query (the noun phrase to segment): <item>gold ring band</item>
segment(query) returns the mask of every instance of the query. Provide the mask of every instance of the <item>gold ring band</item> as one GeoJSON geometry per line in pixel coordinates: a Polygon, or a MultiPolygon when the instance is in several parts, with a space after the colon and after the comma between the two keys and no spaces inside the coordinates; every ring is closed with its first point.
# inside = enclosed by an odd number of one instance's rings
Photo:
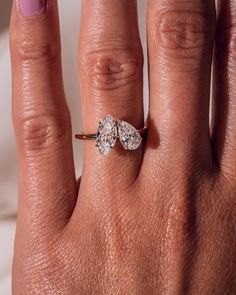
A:
{"type": "MultiPolygon", "coordinates": [[[[93,133],[79,133],[75,135],[75,138],[79,140],[96,140],[97,136],[97,134],[93,133]]],[[[142,136],[144,136],[147,131],[147,127],[144,127],[142,128],[136,131],[142,136]]]]}

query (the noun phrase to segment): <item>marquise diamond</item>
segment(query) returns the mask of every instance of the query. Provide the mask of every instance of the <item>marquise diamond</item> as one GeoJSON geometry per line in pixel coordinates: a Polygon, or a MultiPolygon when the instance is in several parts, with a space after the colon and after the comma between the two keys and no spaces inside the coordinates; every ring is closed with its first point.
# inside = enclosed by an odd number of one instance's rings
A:
{"type": "Polygon", "coordinates": [[[103,120],[99,122],[99,125],[97,131],[96,142],[96,146],[98,149],[101,155],[106,156],[111,150],[114,146],[116,142],[117,136],[118,136],[117,123],[111,115],[107,115],[103,120]]]}

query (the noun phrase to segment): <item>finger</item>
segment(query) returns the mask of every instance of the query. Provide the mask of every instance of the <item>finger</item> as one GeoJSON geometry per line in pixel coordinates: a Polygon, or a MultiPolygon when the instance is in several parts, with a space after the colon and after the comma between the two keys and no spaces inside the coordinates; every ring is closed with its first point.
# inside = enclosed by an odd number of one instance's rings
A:
{"type": "Polygon", "coordinates": [[[62,79],[60,55],[60,47],[57,5],[55,1],[35,1],[22,0],[14,2],[11,23],[11,49],[13,76],[13,118],[17,142],[19,161],[19,179],[20,183],[19,216],[20,223],[27,226],[36,224],[48,227],[49,221],[59,226],[66,220],[71,213],[76,195],[76,183],[74,174],[71,141],[70,119],[64,96],[62,79]]]}
{"type": "MultiPolygon", "coordinates": [[[[122,119],[128,122],[138,129],[143,127],[142,75],[142,53],[138,30],[136,0],[127,1],[125,0],[118,1],[114,0],[108,1],[102,0],[84,0],[82,3],[82,15],[80,39],[79,57],[80,86],[82,99],[83,129],[87,132],[92,132],[96,131],[99,121],[109,114],[118,119],[122,119]]],[[[114,176],[114,172],[124,180],[124,173],[132,177],[137,174],[140,163],[142,153],[140,148],[138,151],[127,152],[122,149],[118,149],[119,143],[117,142],[115,147],[106,158],[101,156],[95,148],[95,142],[86,142],[84,145],[84,174],[92,176],[94,172],[106,173],[114,176]]]]}
{"type": "Polygon", "coordinates": [[[236,179],[236,98],[236,55],[235,46],[236,24],[235,26],[236,18],[236,12],[233,7],[234,1],[219,1],[218,14],[218,23],[215,54],[214,65],[214,104],[213,139],[215,152],[219,165],[226,176],[229,176],[230,179],[236,179]]]}
{"type": "MultiPolygon", "coordinates": [[[[183,164],[183,158],[187,160],[196,160],[207,165],[211,159],[211,149],[209,131],[209,108],[210,86],[210,77],[215,21],[215,17],[214,0],[209,0],[171,1],[165,0],[157,1],[153,0],[149,0],[148,11],[148,32],[149,54],[150,76],[150,95],[149,142],[147,147],[152,147],[155,136],[155,130],[158,130],[159,136],[160,152],[168,150],[168,154],[180,159],[183,164]]],[[[148,158],[153,162],[153,154],[154,150],[152,149],[148,158]]]]}

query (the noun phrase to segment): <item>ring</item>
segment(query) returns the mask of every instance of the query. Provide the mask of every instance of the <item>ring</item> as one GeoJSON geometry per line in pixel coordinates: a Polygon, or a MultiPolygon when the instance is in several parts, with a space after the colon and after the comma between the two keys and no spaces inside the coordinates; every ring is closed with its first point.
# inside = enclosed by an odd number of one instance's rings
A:
{"type": "Polygon", "coordinates": [[[111,150],[115,145],[117,138],[121,143],[125,150],[136,150],[141,144],[144,136],[147,130],[147,127],[138,130],[130,124],[122,120],[118,120],[114,119],[111,115],[107,115],[104,119],[99,122],[96,134],[90,133],[80,133],[75,135],[76,138],[80,140],[96,140],[96,145],[101,155],[106,156],[111,150]]]}

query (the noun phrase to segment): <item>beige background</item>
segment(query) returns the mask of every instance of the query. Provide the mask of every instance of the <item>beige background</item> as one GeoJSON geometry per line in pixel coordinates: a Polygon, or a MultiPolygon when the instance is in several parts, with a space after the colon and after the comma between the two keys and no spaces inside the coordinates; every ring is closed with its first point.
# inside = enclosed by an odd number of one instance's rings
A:
{"type": "MultiPolygon", "coordinates": [[[[11,295],[11,269],[16,218],[17,182],[15,146],[11,120],[11,80],[10,63],[8,43],[8,27],[11,5],[11,1],[7,0],[1,0],[0,3],[0,295],[11,295]]],[[[72,111],[72,122],[74,131],[80,130],[80,103],[75,60],[76,58],[76,49],[80,18],[80,4],[81,0],[59,0],[59,4],[62,36],[63,60],[63,66],[65,89],[69,106],[72,111]]],[[[139,0],[140,27],[141,35],[144,46],[144,52],[146,52],[145,37],[145,30],[146,0],[139,0]]],[[[81,164],[81,147],[80,143],[74,141],[74,150],[76,170],[78,175],[80,174],[81,164]]],[[[147,98],[147,81],[145,78],[145,95],[147,98]]]]}

